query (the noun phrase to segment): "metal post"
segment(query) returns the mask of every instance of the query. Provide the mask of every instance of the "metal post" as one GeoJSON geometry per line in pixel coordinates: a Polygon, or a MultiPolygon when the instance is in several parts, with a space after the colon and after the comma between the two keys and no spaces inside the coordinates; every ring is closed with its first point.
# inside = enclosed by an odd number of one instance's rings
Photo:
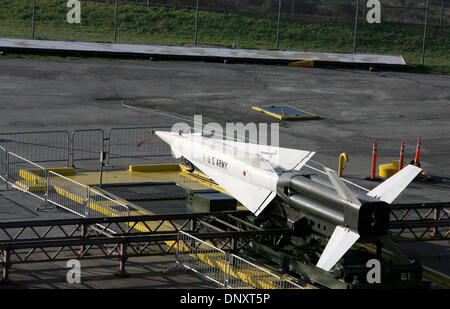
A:
{"type": "Polygon", "coordinates": [[[36,0],[33,0],[33,4],[32,21],[32,39],[34,39],[35,35],[35,24],[36,8],[36,0]]]}
{"type": "Polygon", "coordinates": [[[6,191],[10,190],[9,189],[8,183],[9,179],[9,154],[7,149],[6,148],[5,167],[5,181],[6,191]]]}
{"type": "Polygon", "coordinates": [[[4,262],[2,273],[2,280],[3,282],[7,282],[8,280],[8,272],[11,265],[10,258],[10,254],[9,250],[4,250],[3,253],[3,264],[4,262]]]}
{"type": "Polygon", "coordinates": [[[356,5],[355,22],[354,36],[353,47],[353,51],[355,54],[357,47],[357,40],[358,28],[359,14],[358,16],[359,10],[359,0],[356,0],[356,5]]]}
{"type": "Polygon", "coordinates": [[[196,232],[197,228],[197,221],[195,218],[191,220],[191,232],[194,233],[196,232]]]}
{"type": "Polygon", "coordinates": [[[231,240],[231,252],[236,253],[237,249],[237,241],[236,237],[233,237],[231,240]]]}
{"type": "Polygon", "coordinates": [[[89,187],[86,187],[86,191],[85,208],[85,218],[89,218],[89,210],[90,196],[90,192],[89,187]]]}
{"type": "MultiPolygon", "coordinates": [[[[86,224],[82,224],[81,227],[81,235],[80,235],[82,239],[85,239],[87,235],[87,226],[86,224]]],[[[86,246],[81,244],[80,249],[77,253],[81,256],[85,252],[86,248],[86,246]]]]}
{"type": "MultiPolygon", "coordinates": [[[[71,157],[71,151],[74,151],[73,150],[73,146],[71,150],[71,139],[70,134],[67,130],[67,167],[71,167],[70,163],[71,163],[71,158],[73,160],[73,152],[71,157]]],[[[72,161],[72,165],[73,163],[72,161]]]]}
{"type": "Polygon", "coordinates": [[[281,11],[281,6],[282,0],[279,0],[278,13],[277,27],[276,44],[276,49],[279,49],[279,43],[280,27],[281,11]]]}
{"type": "Polygon", "coordinates": [[[225,288],[229,287],[230,271],[231,266],[230,263],[230,254],[228,253],[227,252],[225,264],[224,279],[224,286],[225,288]]]}
{"type": "Polygon", "coordinates": [[[118,14],[119,4],[119,0],[116,0],[115,13],[115,17],[114,34],[114,41],[116,44],[117,40],[117,35],[118,19],[118,14]]]}
{"type": "Polygon", "coordinates": [[[195,27],[194,42],[194,46],[197,46],[198,44],[198,24],[199,8],[199,0],[197,0],[196,4],[196,8],[195,23],[195,27]]]}
{"type": "Polygon", "coordinates": [[[435,221],[436,225],[437,226],[433,227],[432,232],[430,236],[433,237],[438,236],[439,230],[438,232],[438,228],[440,213],[440,208],[436,207],[433,212],[433,218],[435,221]]]}
{"type": "Polygon", "coordinates": [[[119,271],[117,272],[116,273],[117,276],[122,277],[127,277],[130,275],[126,272],[125,265],[125,264],[128,258],[127,253],[127,245],[124,241],[124,243],[120,244],[119,249],[119,258],[120,262],[119,271]]]}
{"type": "Polygon", "coordinates": [[[75,168],[74,159],[74,139],[75,131],[73,131],[71,136],[71,138],[69,134],[69,152],[69,160],[68,167],[72,167],[75,168]]]}
{"type": "Polygon", "coordinates": [[[441,5],[440,21],[440,29],[442,29],[443,25],[443,16],[445,4],[444,3],[445,0],[442,0],[441,5]]]}
{"type": "Polygon", "coordinates": [[[101,188],[102,184],[103,167],[103,162],[101,162],[100,165],[100,177],[99,184],[99,188],[101,188]]]}
{"type": "Polygon", "coordinates": [[[49,174],[46,169],[45,174],[46,172],[45,183],[45,191],[44,204],[44,208],[46,208],[48,204],[49,188],[49,174]]]}
{"type": "Polygon", "coordinates": [[[429,4],[429,0],[427,0],[426,4],[425,19],[424,31],[423,40],[422,55],[422,59],[421,64],[424,65],[424,61],[426,48],[426,42],[427,26],[428,22],[429,4]]]}
{"type": "Polygon", "coordinates": [[[103,150],[103,148],[100,154],[100,176],[99,183],[99,187],[100,189],[102,185],[103,169],[104,165],[104,161],[106,158],[106,154],[103,150]]]}

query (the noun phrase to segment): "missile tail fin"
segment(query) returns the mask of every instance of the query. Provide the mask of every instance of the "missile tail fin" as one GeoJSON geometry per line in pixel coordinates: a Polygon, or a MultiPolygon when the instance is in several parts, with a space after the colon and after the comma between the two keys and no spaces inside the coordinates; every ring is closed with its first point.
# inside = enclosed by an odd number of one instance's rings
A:
{"type": "Polygon", "coordinates": [[[340,226],[336,226],[336,227],[321,256],[316,266],[328,272],[354,244],[358,240],[360,236],[358,233],[354,232],[347,228],[340,226]]]}
{"type": "Polygon", "coordinates": [[[326,167],[325,166],[325,170],[333,186],[336,190],[338,194],[341,198],[349,201],[357,205],[361,205],[361,203],[357,198],[355,194],[353,193],[336,173],[336,172],[326,167]]]}
{"type": "Polygon", "coordinates": [[[400,194],[416,176],[420,173],[422,169],[412,165],[408,165],[400,171],[383,182],[368,193],[366,194],[372,197],[376,198],[391,204],[400,194]]]}

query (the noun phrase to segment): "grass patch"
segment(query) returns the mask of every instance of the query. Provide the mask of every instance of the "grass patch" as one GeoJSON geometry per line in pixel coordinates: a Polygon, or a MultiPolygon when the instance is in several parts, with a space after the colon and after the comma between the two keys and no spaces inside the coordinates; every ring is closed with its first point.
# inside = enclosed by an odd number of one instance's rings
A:
{"type": "MultiPolygon", "coordinates": [[[[450,28],[438,29],[429,26],[425,66],[420,65],[422,48],[423,26],[417,25],[403,25],[386,23],[376,24],[368,24],[363,21],[360,25],[357,43],[357,52],[400,54],[404,57],[411,72],[442,74],[450,74],[450,28]]],[[[190,45],[194,44],[195,14],[194,10],[130,5],[120,5],[117,39],[122,43],[165,44],[170,45],[190,45]]],[[[114,27],[115,5],[110,3],[90,2],[81,2],[81,24],[67,24],[66,19],[67,9],[65,0],[39,0],[36,13],[35,38],[42,39],[106,42],[114,42],[114,27]]],[[[229,46],[236,44],[241,48],[263,48],[274,49],[276,45],[276,16],[264,17],[246,14],[200,11],[198,41],[200,45],[229,46]]],[[[337,52],[352,52],[354,22],[338,21],[320,21],[301,18],[283,17],[280,30],[280,49],[337,52]]],[[[2,0],[0,4],[0,36],[31,38],[32,1],[2,0]]]]}

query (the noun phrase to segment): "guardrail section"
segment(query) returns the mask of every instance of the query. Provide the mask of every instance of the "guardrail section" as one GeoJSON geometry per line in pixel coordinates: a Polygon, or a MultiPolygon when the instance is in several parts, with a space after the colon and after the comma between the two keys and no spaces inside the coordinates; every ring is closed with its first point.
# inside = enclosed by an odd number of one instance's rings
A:
{"type": "Polygon", "coordinates": [[[66,162],[68,165],[69,159],[69,149],[70,137],[68,131],[45,131],[41,132],[27,132],[5,133],[0,133],[0,145],[12,152],[16,153],[34,162],[66,162]]]}
{"type": "Polygon", "coordinates": [[[22,157],[10,152],[6,152],[6,169],[5,178],[8,184],[15,188],[28,193],[44,201],[45,201],[47,197],[46,174],[47,173],[45,168],[22,157]]]}
{"type": "Polygon", "coordinates": [[[177,264],[182,266],[213,281],[222,286],[226,286],[225,282],[226,278],[227,256],[226,252],[182,231],[178,232],[176,260],[177,264]]]}
{"type": "Polygon", "coordinates": [[[238,256],[231,254],[229,259],[228,278],[227,287],[234,288],[246,288],[250,287],[260,289],[278,289],[282,288],[282,279],[278,276],[238,256]]]}
{"type": "Polygon", "coordinates": [[[226,288],[245,288],[268,289],[280,289],[284,288],[299,289],[305,288],[290,280],[287,280],[269,271],[234,254],[228,254],[227,252],[216,247],[207,242],[193,236],[183,231],[178,231],[176,259],[177,266],[181,266],[194,272],[226,288]]]}

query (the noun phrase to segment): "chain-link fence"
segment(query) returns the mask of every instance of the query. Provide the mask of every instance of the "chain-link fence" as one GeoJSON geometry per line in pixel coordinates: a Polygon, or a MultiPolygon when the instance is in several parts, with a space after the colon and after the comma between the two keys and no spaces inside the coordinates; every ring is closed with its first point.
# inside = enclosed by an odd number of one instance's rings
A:
{"type": "Polygon", "coordinates": [[[441,63],[443,58],[447,59],[450,12],[450,0],[380,0],[380,23],[369,23],[370,17],[376,16],[376,1],[356,0],[315,1],[277,0],[81,0],[79,13],[80,23],[67,23],[67,16],[77,14],[70,10],[77,8],[72,4],[68,8],[66,1],[46,0],[3,0],[0,4],[0,36],[30,37],[34,38],[110,42],[179,45],[203,45],[245,48],[255,48],[342,52],[357,52],[403,54],[407,62],[423,63],[425,55],[433,63],[441,63]]]}

